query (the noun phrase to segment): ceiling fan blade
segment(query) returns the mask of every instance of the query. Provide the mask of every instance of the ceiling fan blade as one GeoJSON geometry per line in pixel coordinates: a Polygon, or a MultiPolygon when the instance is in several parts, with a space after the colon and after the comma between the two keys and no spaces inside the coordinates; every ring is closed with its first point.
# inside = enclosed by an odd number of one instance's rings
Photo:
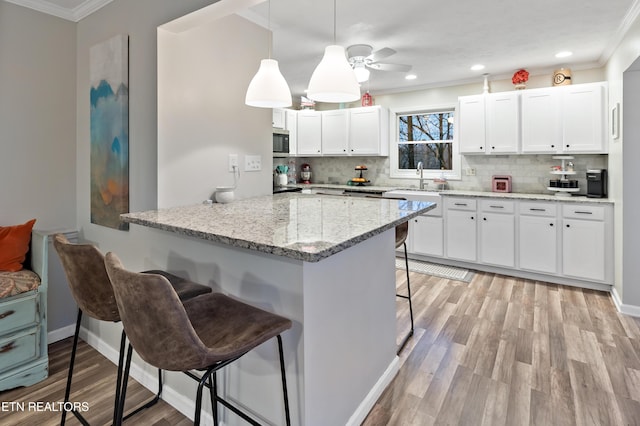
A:
{"type": "Polygon", "coordinates": [[[374,62],[378,61],[392,55],[396,53],[396,51],[390,48],[386,47],[373,52],[368,56],[366,58],[367,61],[374,62]]]}
{"type": "Polygon", "coordinates": [[[373,63],[366,65],[371,68],[382,71],[389,71],[406,72],[412,69],[411,65],[400,64],[378,63],[373,63]]]}

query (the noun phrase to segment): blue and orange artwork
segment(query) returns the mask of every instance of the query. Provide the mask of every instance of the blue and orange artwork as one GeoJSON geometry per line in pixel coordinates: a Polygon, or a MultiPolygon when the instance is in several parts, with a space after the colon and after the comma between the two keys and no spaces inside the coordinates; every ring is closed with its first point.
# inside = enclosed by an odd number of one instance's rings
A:
{"type": "Polygon", "coordinates": [[[90,93],[90,160],[91,222],[97,224],[121,230],[128,230],[128,225],[119,219],[120,214],[129,212],[129,146],[128,123],[128,36],[119,35],[91,48],[90,55],[91,88],[90,93]]]}

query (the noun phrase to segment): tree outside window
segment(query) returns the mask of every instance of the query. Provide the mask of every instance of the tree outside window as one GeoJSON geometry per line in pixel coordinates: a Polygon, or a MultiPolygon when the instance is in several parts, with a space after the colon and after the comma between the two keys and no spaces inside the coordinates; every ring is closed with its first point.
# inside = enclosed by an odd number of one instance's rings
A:
{"type": "Polygon", "coordinates": [[[433,112],[402,115],[397,115],[398,123],[398,170],[405,170],[416,169],[418,162],[422,161],[424,170],[453,170],[453,140],[454,136],[453,111],[443,111],[441,112],[433,112]]]}

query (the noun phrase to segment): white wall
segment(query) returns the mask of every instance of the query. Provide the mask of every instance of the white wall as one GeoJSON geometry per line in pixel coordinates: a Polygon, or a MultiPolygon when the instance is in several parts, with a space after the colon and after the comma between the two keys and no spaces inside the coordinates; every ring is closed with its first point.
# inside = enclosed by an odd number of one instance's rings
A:
{"type": "Polygon", "coordinates": [[[237,198],[269,194],[272,190],[272,174],[271,109],[247,107],[244,103],[246,90],[262,59],[267,53],[265,41],[269,38],[266,30],[236,15],[232,15],[181,33],[173,33],[162,29],[158,30],[158,208],[191,204],[210,198],[216,186],[233,186],[234,176],[228,170],[228,154],[238,154],[241,174],[235,194],[237,198]],[[261,172],[244,172],[245,155],[261,155],[263,165],[261,172]]]}
{"type": "Polygon", "coordinates": [[[0,0],[0,206],[0,226],[22,223],[32,218],[37,218],[35,227],[39,229],[64,228],[74,228],[76,223],[75,162],[75,42],[75,24],[0,0]]]}

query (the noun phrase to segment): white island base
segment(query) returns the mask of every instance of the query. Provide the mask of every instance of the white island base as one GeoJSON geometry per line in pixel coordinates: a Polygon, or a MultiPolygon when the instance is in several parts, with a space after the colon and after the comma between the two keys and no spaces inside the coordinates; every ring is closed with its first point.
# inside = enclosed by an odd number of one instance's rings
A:
{"type": "MultiPolygon", "coordinates": [[[[132,252],[131,257],[121,256],[128,269],[165,269],[212,287],[248,303],[290,318],[295,325],[282,335],[293,425],[320,426],[359,425],[398,370],[399,366],[396,350],[395,230],[390,229],[317,262],[307,262],[206,241],[156,229],[133,225],[131,229],[132,252]]],[[[254,413],[267,424],[285,425],[276,341],[269,341],[223,370],[219,377],[223,395],[254,413]]],[[[163,399],[192,419],[194,409],[195,383],[180,373],[167,373],[163,399]]],[[[223,409],[221,419],[224,425],[241,425],[244,421],[223,409]]],[[[152,367],[143,366],[144,373],[143,383],[154,383],[152,367]]],[[[210,421],[210,405],[205,394],[203,421],[210,421]]]]}

